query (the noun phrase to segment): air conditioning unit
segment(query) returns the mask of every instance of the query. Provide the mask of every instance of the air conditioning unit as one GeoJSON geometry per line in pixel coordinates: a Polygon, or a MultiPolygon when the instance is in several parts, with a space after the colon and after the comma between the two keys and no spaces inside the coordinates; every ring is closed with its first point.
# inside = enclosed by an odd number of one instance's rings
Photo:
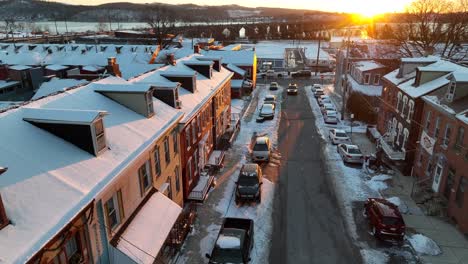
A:
{"type": "Polygon", "coordinates": [[[180,100],[176,100],[175,103],[175,108],[180,109],[181,109],[182,103],[182,101],[180,100]]]}

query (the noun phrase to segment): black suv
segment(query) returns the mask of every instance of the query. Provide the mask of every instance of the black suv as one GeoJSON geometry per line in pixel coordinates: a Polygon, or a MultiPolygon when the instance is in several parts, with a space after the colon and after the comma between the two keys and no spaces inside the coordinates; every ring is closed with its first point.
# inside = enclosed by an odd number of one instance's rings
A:
{"type": "Polygon", "coordinates": [[[247,201],[255,201],[260,204],[261,200],[261,185],[263,184],[262,179],[262,173],[261,169],[258,164],[251,163],[253,164],[246,164],[242,166],[238,180],[236,183],[236,193],[235,200],[236,204],[247,201]]]}

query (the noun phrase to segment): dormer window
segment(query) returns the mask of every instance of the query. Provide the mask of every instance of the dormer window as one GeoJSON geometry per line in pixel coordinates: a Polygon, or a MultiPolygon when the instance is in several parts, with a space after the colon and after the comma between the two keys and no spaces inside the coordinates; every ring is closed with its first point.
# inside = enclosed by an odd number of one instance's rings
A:
{"type": "Polygon", "coordinates": [[[370,84],[370,79],[371,75],[368,73],[367,72],[364,76],[364,83],[366,84],[370,84]]]}
{"type": "Polygon", "coordinates": [[[446,97],[447,101],[452,102],[453,100],[456,88],[456,83],[455,81],[451,81],[447,92],[446,97]]]}
{"type": "Polygon", "coordinates": [[[95,139],[96,149],[98,153],[99,153],[105,149],[106,147],[106,140],[104,130],[103,120],[102,119],[98,119],[93,123],[95,139]]]}
{"type": "Polygon", "coordinates": [[[153,116],[154,114],[154,109],[153,100],[152,91],[150,91],[146,93],[146,100],[147,106],[148,116],[153,116]]]}
{"type": "Polygon", "coordinates": [[[155,113],[154,110],[152,92],[153,94],[153,88],[148,84],[126,84],[122,85],[112,84],[94,84],[94,91],[99,93],[130,109],[135,112],[140,114],[148,118],[152,117],[155,113]]]}

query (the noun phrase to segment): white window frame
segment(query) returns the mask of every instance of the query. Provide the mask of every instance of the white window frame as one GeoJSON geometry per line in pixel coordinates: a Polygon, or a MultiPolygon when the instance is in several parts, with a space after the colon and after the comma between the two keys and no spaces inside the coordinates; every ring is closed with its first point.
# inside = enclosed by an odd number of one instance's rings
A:
{"type": "Polygon", "coordinates": [[[187,166],[187,171],[189,182],[189,184],[191,184],[193,180],[193,175],[192,162],[192,158],[190,158],[187,162],[186,168],[187,166]]]}
{"type": "Polygon", "coordinates": [[[449,124],[448,122],[446,125],[443,139],[442,144],[443,147],[448,147],[448,146],[450,142],[451,126],[450,122],[449,124]]]}
{"type": "Polygon", "coordinates": [[[405,127],[403,131],[403,135],[402,150],[405,151],[406,151],[406,144],[409,137],[409,130],[406,128],[405,127]]]}
{"type": "Polygon", "coordinates": [[[371,78],[371,74],[369,73],[365,73],[364,76],[364,83],[366,84],[370,84],[371,78]]]}
{"type": "Polygon", "coordinates": [[[106,219],[108,226],[109,224],[108,229],[113,230],[120,225],[121,221],[122,221],[121,216],[119,200],[118,196],[118,192],[117,192],[113,194],[113,196],[106,201],[105,204],[108,210],[108,202],[112,200],[113,205],[116,217],[117,220],[115,225],[114,226],[110,226],[109,211],[106,211],[106,219]]]}
{"type": "Polygon", "coordinates": [[[424,128],[427,132],[430,128],[430,121],[432,117],[432,112],[430,111],[428,111],[426,115],[425,124],[424,123],[424,128]]]}
{"type": "Polygon", "coordinates": [[[455,81],[451,81],[449,85],[449,87],[447,91],[446,97],[447,101],[452,102],[455,94],[456,88],[456,83],[455,81]]]}
{"type": "Polygon", "coordinates": [[[186,148],[188,151],[191,147],[192,142],[191,139],[191,129],[190,124],[186,127],[185,132],[185,140],[187,145],[186,148]]]}
{"type": "Polygon", "coordinates": [[[398,131],[396,139],[396,141],[395,141],[398,146],[400,146],[400,138],[403,132],[403,125],[400,123],[398,123],[398,131]]]}
{"type": "Polygon", "coordinates": [[[380,79],[380,74],[375,74],[374,76],[374,80],[373,81],[374,85],[379,85],[380,79]]]}
{"type": "Polygon", "coordinates": [[[434,137],[436,140],[439,136],[440,130],[440,118],[441,120],[440,116],[437,116],[435,123],[434,132],[434,137]]]}
{"type": "Polygon", "coordinates": [[[143,197],[145,193],[146,194],[149,189],[151,189],[152,184],[151,167],[150,162],[148,159],[138,170],[138,177],[140,188],[141,194],[143,197]],[[144,178],[146,178],[148,182],[148,186],[143,186],[143,182],[144,178]],[[144,167],[144,173],[143,170],[142,170],[144,167]]]}
{"type": "Polygon", "coordinates": [[[196,119],[194,119],[194,121],[192,123],[192,143],[196,143],[197,141],[198,136],[196,124],[196,119]]]}
{"type": "Polygon", "coordinates": [[[414,112],[414,102],[413,100],[409,100],[408,105],[408,111],[407,122],[410,123],[411,123],[414,112]]]}
{"type": "Polygon", "coordinates": [[[404,117],[404,114],[406,105],[408,102],[408,98],[405,94],[403,97],[401,111],[401,117],[405,118],[404,117]]]}
{"type": "Polygon", "coordinates": [[[398,92],[397,97],[397,102],[396,109],[395,109],[397,113],[399,112],[399,108],[401,103],[402,97],[402,93],[400,92],[398,92]]]}
{"type": "Polygon", "coordinates": [[[434,171],[434,180],[438,185],[441,179],[441,177],[443,173],[444,168],[440,160],[439,160],[436,165],[434,171]]]}

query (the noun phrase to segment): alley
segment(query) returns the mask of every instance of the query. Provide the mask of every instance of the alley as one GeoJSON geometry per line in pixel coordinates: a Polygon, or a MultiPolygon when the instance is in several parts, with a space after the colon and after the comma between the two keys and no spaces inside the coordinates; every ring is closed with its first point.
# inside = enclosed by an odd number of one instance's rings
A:
{"type": "MultiPolygon", "coordinates": [[[[324,143],[318,133],[313,114],[310,108],[303,84],[299,83],[299,96],[284,96],[278,136],[279,151],[283,158],[281,164],[280,174],[274,201],[273,214],[273,234],[270,255],[270,263],[361,263],[360,255],[347,234],[344,223],[336,202],[334,191],[329,181],[329,176],[324,168],[323,152],[322,148],[324,143]]],[[[282,85],[287,85],[286,79],[282,85]]]]}

